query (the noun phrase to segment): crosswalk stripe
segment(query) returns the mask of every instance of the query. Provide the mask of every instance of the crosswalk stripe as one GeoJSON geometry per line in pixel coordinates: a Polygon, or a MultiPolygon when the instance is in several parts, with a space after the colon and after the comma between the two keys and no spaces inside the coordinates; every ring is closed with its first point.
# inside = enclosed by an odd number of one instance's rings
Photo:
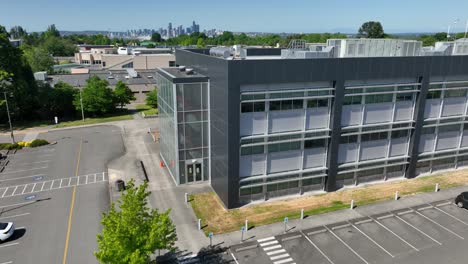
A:
{"type": "Polygon", "coordinates": [[[294,260],[291,258],[287,258],[289,259],[285,259],[278,261],[274,262],[274,264],[281,264],[289,262],[291,262],[294,260]]]}
{"type": "Polygon", "coordinates": [[[286,250],[284,249],[278,249],[280,250],[270,251],[272,252],[267,252],[267,255],[271,256],[269,255],[275,255],[277,254],[286,252],[286,250]]]}
{"type": "Polygon", "coordinates": [[[291,256],[287,253],[285,254],[275,256],[271,256],[270,259],[273,260],[281,259],[286,258],[291,256]]]}
{"type": "Polygon", "coordinates": [[[271,250],[281,248],[281,245],[276,245],[274,246],[262,248],[265,250],[263,251],[267,251],[271,250]]]}
{"type": "Polygon", "coordinates": [[[275,244],[278,244],[278,241],[274,240],[276,241],[273,241],[262,243],[259,245],[262,247],[275,244]]]}

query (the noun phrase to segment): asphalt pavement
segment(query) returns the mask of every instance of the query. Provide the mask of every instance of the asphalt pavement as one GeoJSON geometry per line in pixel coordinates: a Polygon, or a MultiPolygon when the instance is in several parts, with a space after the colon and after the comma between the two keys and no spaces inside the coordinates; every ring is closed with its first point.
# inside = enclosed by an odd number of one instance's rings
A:
{"type": "Polygon", "coordinates": [[[57,144],[31,149],[24,149],[8,156],[9,163],[0,175],[0,222],[11,221],[15,223],[16,231],[12,238],[0,244],[0,263],[98,263],[92,253],[97,249],[96,235],[101,229],[100,222],[101,214],[110,207],[107,168],[107,162],[125,153],[119,128],[112,126],[97,126],[85,128],[61,130],[40,134],[36,137],[58,142],[57,144]]]}

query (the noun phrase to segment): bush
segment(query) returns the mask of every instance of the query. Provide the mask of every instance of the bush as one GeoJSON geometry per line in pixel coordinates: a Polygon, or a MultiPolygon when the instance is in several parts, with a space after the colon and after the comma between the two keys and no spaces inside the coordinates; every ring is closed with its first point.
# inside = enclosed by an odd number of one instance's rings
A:
{"type": "Polygon", "coordinates": [[[36,139],[32,141],[31,141],[29,145],[29,147],[33,147],[32,148],[41,146],[46,145],[50,144],[49,143],[47,140],[41,139],[36,139]]]}
{"type": "Polygon", "coordinates": [[[10,143],[0,143],[0,149],[9,150],[17,149],[21,149],[23,147],[17,143],[14,144],[10,143]]]}

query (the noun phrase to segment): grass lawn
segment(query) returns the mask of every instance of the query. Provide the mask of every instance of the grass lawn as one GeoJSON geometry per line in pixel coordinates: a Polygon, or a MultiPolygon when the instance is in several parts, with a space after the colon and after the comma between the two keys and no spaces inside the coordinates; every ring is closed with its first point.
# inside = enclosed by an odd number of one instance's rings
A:
{"type": "Polygon", "coordinates": [[[300,217],[300,210],[304,209],[306,215],[314,215],[349,208],[351,200],[355,200],[355,205],[360,206],[380,201],[393,199],[396,191],[399,192],[400,197],[412,195],[419,193],[434,191],[435,184],[439,182],[439,188],[444,189],[468,184],[468,170],[453,171],[455,172],[444,173],[412,179],[394,181],[370,185],[357,188],[345,189],[335,192],[287,199],[246,206],[242,208],[227,210],[222,206],[221,202],[215,193],[203,193],[191,195],[191,205],[198,219],[202,219],[202,224],[207,226],[203,229],[206,234],[210,232],[217,234],[240,230],[240,228],[244,223],[245,219],[249,219],[249,225],[254,226],[259,226],[282,221],[286,216],[292,219],[300,217]]]}
{"type": "Polygon", "coordinates": [[[122,114],[120,115],[116,115],[104,117],[90,118],[85,118],[84,122],[82,119],[70,121],[61,122],[58,124],[53,127],[55,128],[59,128],[75,126],[86,125],[102,123],[109,122],[118,121],[129,120],[133,119],[133,114],[122,114]]]}
{"type": "Polygon", "coordinates": [[[144,113],[146,115],[157,115],[158,113],[158,109],[156,108],[152,108],[152,107],[145,104],[138,104],[137,106],[136,104],[136,109],[140,112],[144,113]]]}

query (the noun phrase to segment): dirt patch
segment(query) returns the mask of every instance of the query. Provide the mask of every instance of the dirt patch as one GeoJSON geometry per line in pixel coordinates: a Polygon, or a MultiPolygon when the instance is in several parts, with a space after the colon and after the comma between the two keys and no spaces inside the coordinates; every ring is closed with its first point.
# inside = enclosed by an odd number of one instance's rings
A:
{"type": "Polygon", "coordinates": [[[345,208],[349,206],[351,200],[355,200],[355,205],[362,205],[384,200],[393,199],[395,192],[398,191],[400,197],[412,195],[419,193],[434,191],[435,185],[438,182],[440,190],[468,184],[468,170],[457,170],[459,171],[438,174],[410,179],[404,179],[395,181],[369,185],[356,188],[346,189],[324,194],[281,200],[252,205],[237,209],[227,210],[223,207],[218,197],[213,193],[206,193],[196,194],[191,196],[191,203],[197,217],[202,219],[204,225],[206,225],[205,232],[212,232],[216,234],[230,232],[239,230],[244,223],[245,219],[248,219],[250,225],[258,226],[277,222],[287,216],[290,218],[299,218],[300,210],[304,209],[306,214],[310,215],[333,211],[345,208]]]}

